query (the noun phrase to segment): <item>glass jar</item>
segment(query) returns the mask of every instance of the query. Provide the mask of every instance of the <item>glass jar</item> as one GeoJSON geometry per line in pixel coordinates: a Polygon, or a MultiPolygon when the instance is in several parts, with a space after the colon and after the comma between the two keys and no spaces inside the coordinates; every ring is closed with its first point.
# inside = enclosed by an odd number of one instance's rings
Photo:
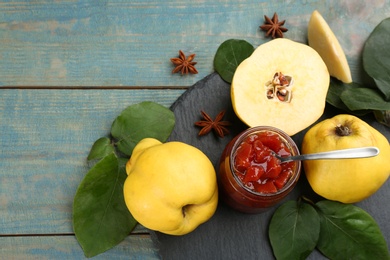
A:
{"type": "Polygon", "coordinates": [[[275,162],[276,158],[268,148],[274,152],[282,156],[295,155],[299,155],[299,150],[296,144],[286,133],[279,129],[267,126],[258,126],[246,130],[236,136],[225,148],[220,159],[219,176],[219,190],[222,200],[231,207],[239,211],[247,213],[260,213],[279,203],[295,186],[299,178],[301,169],[301,162],[299,161],[284,163],[281,164],[279,160],[275,162]],[[264,152],[250,155],[245,159],[248,152],[243,143],[248,143],[252,148],[248,149],[254,151],[265,150],[268,157],[260,158],[264,152]],[[261,173],[256,175],[254,170],[257,167],[263,167],[261,173]],[[278,179],[283,174],[289,177],[283,181],[278,179]],[[263,161],[275,163],[265,165],[263,161]],[[246,168],[248,161],[252,169],[246,168]],[[254,181],[259,175],[263,176],[259,179],[254,181]],[[280,148],[275,144],[280,142],[280,148]],[[251,175],[246,176],[250,171],[251,175]],[[260,143],[255,140],[260,140],[260,143]],[[271,184],[277,188],[275,189],[271,184]],[[275,175],[279,172],[279,175],[275,175]]]}

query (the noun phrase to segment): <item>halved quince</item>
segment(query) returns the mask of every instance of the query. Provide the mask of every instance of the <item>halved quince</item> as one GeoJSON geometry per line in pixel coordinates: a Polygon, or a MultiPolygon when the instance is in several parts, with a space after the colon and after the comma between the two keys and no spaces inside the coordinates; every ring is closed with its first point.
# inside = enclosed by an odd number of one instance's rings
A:
{"type": "Polygon", "coordinates": [[[261,45],[245,60],[237,67],[232,81],[231,90],[232,105],[237,116],[250,127],[261,125],[266,125],[276,127],[292,135],[304,129],[316,121],[323,113],[326,102],[326,95],[329,87],[330,75],[324,62],[317,52],[307,45],[283,38],[279,38],[261,45]]]}
{"type": "Polygon", "coordinates": [[[347,61],[345,54],[340,44],[335,35],[325,20],[319,12],[316,9],[312,14],[308,26],[308,41],[309,45],[318,52],[323,59],[328,68],[330,75],[336,78],[345,83],[352,83],[352,78],[350,68],[347,61]]]}

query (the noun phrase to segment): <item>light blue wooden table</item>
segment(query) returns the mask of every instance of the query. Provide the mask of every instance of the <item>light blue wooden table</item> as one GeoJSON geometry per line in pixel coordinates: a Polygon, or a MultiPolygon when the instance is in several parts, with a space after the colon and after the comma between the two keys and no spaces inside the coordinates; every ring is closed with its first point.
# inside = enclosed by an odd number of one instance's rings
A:
{"type": "MultiPolygon", "coordinates": [[[[285,37],[301,42],[306,42],[307,23],[313,10],[318,9],[333,28],[345,50],[355,81],[361,81],[360,53],[364,42],[374,27],[383,19],[390,16],[390,2],[386,0],[358,1],[328,1],[310,0],[288,1],[245,0],[200,1],[195,0],[83,1],[64,0],[60,1],[39,0],[35,1],[1,1],[0,6],[0,231],[0,259],[83,259],[84,255],[74,235],[72,225],[72,202],[77,187],[88,169],[86,158],[93,141],[108,134],[112,121],[126,106],[147,100],[154,101],[168,107],[190,86],[213,72],[213,59],[218,46],[229,38],[244,39],[256,46],[265,41],[264,33],[257,27],[263,23],[263,16],[277,12],[289,29],[285,37]],[[177,56],[180,49],[187,54],[195,53],[199,74],[183,76],[171,73],[173,66],[169,59],[177,56]]],[[[158,258],[157,250],[145,229],[139,227],[123,243],[96,258],[101,259],[113,258],[152,259],[158,258]]]]}

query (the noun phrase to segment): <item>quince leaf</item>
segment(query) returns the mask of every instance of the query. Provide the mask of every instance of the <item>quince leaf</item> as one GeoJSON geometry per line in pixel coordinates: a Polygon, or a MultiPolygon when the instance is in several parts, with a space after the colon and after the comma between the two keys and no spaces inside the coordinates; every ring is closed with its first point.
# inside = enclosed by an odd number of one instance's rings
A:
{"type": "Polygon", "coordinates": [[[390,53],[389,49],[390,43],[390,17],[381,21],[375,28],[372,32],[364,45],[362,57],[363,57],[363,65],[364,69],[370,77],[372,77],[376,84],[376,85],[385,97],[385,101],[390,101],[390,53]]]}
{"type": "Polygon", "coordinates": [[[390,110],[386,110],[388,111],[374,111],[374,115],[377,121],[382,124],[388,126],[386,127],[390,127],[390,110]]]}
{"type": "Polygon", "coordinates": [[[115,149],[111,142],[110,138],[104,137],[100,138],[93,144],[93,145],[87,158],[87,160],[90,160],[101,159],[113,152],[115,151],[115,149]]]}
{"type": "Polygon", "coordinates": [[[330,83],[329,88],[327,94],[326,101],[330,104],[337,108],[347,111],[349,110],[348,108],[341,99],[340,96],[342,92],[350,88],[353,88],[355,83],[344,83],[332,77],[330,79],[330,83]]]}
{"type": "Polygon", "coordinates": [[[86,257],[92,257],[101,253],[115,246],[130,234],[137,223],[128,210],[124,202],[123,189],[124,182],[127,176],[122,162],[118,159],[114,153],[112,153],[106,156],[93,167],[88,172],[78,187],[74,200],[73,207],[73,226],[76,237],[82,248],[86,257]]]}
{"type": "Polygon", "coordinates": [[[244,40],[233,39],[229,39],[222,43],[217,50],[214,59],[214,67],[217,72],[223,80],[231,84],[233,76],[238,65],[252,54],[254,50],[254,48],[251,44],[244,40]]]}
{"type": "Polygon", "coordinates": [[[390,110],[390,102],[385,101],[382,95],[377,90],[368,88],[358,87],[360,88],[351,88],[347,89],[341,93],[340,98],[349,109],[353,111],[358,110],[390,110]]]}
{"type": "Polygon", "coordinates": [[[143,139],[148,137],[157,139],[162,142],[166,141],[171,133],[175,124],[175,118],[173,112],[167,108],[154,102],[146,101],[128,107],[124,110],[122,112],[114,121],[111,128],[111,134],[116,140],[116,145],[119,151],[129,156],[130,156],[136,144],[143,139]]]}
{"type": "Polygon", "coordinates": [[[285,203],[276,210],[271,220],[269,228],[269,235],[274,254],[277,259],[305,259],[314,249],[317,243],[319,237],[320,227],[320,220],[318,215],[313,206],[300,200],[296,201],[289,201],[285,203]]]}
{"type": "Polygon", "coordinates": [[[344,83],[339,80],[335,78],[331,77],[328,91],[326,99],[327,103],[328,103],[335,107],[357,116],[362,116],[371,112],[371,110],[366,110],[367,104],[358,100],[354,106],[354,110],[352,110],[345,104],[354,104],[354,98],[344,94],[343,100],[341,97],[344,92],[350,93],[359,88],[364,88],[361,84],[355,82],[349,83],[344,83]],[[344,99],[348,101],[344,102],[344,99]]]}
{"type": "Polygon", "coordinates": [[[324,200],[316,203],[316,207],[320,216],[321,228],[320,235],[317,247],[325,256],[331,259],[390,259],[387,243],[382,234],[379,227],[373,218],[366,212],[362,209],[351,204],[345,204],[333,201],[324,200]]]}

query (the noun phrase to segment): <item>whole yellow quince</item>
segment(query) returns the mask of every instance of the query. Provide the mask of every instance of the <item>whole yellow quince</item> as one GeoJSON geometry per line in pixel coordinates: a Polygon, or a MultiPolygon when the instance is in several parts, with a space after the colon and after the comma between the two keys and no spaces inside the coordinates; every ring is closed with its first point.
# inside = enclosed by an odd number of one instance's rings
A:
{"type": "Polygon", "coordinates": [[[180,142],[170,142],[164,143],[152,138],[145,138],[138,143],[134,149],[131,157],[126,166],[127,178],[124,185],[124,196],[126,204],[130,212],[137,221],[145,227],[153,230],[172,235],[183,235],[189,233],[212,217],[216,210],[218,202],[218,192],[215,169],[206,155],[198,149],[190,145],[180,142]]]}
{"type": "Polygon", "coordinates": [[[304,170],[309,183],[315,192],[327,199],[338,201],[345,203],[353,203],[358,202],[370,196],[374,193],[385,183],[389,176],[390,172],[390,147],[387,138],[375,129],[362,120],[354,116],[342,114],[318,123],[307,131],[304,137],[302,145],[302,153],[313,153],[341,149],[371,146],[376,146],[380,151],[377,156],[369,158],[350,159],[324,160],[303,161],[304,170]]]}

